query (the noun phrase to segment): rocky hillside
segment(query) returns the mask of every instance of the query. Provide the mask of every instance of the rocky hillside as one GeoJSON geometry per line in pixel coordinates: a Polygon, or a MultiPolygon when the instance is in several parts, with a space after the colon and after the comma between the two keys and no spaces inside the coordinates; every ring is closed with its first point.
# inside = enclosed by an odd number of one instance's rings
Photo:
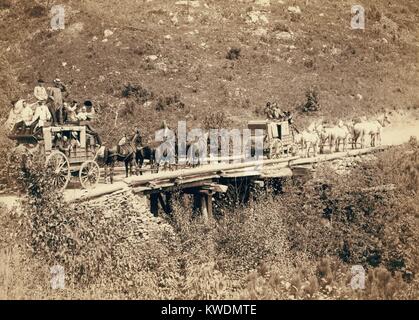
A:
{"type": "MultiPolygon", "coordinates": [[[[41,77],[48,82],[57,76],[68,85],[72,98],[79,100],[92,99],[100,108],[100,123],[96,125],[107,142],[112,142],[124,131],[137,125],[150,134],[163,118],[174,126],[177,120],[187,119],[189,125],[200,123],[211,111],[224,111],[234,124],[243,125],[249,118],[254,118],[267,101],[276,100],[285,109],[297,111],[305,99],[305,92],[311,88],[319,93],[321,108],[317,115],[333,118],[373,113],[385,108],[417,108],[419,104],[418,83],[418,29],[419,3],[415,0],[394,1],[382,0],[365,0],[366,20],[365,30],[352,30],[350,25],[352,1],[314,0],[247,0],[233,1],[211,0],[180,1],[170,0],[47,0],[40,1],[0,0],[0,100],[3,119],[10,107],[10,100],[26,96],[31,93],[36,80],[41,77]],[[53,31],[50,27],[50,7],[55,4],[65,4],[65,30],[53,31]]],[[[304,122],[306,115],[300,114],[297,121],[304,122]]]]}

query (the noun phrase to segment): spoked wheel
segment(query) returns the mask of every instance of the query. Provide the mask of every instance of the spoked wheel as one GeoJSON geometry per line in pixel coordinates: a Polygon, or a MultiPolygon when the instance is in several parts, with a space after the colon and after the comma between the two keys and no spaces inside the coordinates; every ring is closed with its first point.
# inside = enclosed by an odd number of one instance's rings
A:
{"type": "Polygon", "coordinates": [[[82,164],[80,169],[79,172],[79,176],[80,182],[83,188],[88,189],[94,188],[98,183],[100,178],[100,168],[98,164],[93,160],[88,160],[82,164]]]}
{"type": "Polygon", "coordinates": [[[284,151],[282,140],[276,139],[272,141],[270,148],[270,159],[280,158],[283,155],[284,151]]]}
{"type": "Polygon", "coordinates": [[[53,185],[58,190],[62,192],[67,186],[69,182],[71,177],[70,164],[68,159],[62,152],[56,151],[51,153],[46,160],[46,166],[47,172],[50,176],[53,185]]]}
{"type": "Polygon", "coordinates": [[[299,145],[295,143],[293,143],[288,146],[288,155],[295,156],[298,154],[299,149],[299,145]]]}

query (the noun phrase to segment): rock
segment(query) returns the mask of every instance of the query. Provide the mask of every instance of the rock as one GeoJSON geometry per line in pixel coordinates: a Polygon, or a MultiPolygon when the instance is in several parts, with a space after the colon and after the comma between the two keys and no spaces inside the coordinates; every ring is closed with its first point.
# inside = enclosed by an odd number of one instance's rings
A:
{"type": "Polygon", "coordinates": [[[287,10],[291,13],[297,14],[301,14],[301,10],[299,6],[289,6],[287,10]]]}
{"type": "Polygon", "coordinates": [[[113,35],[113,31],[112,31],[108,29],[107,28],[104,32],[104,37],[106,37],[104,38],[109,37],[113,35]]]}
{"type": "Polygon", "coordinates": [[[154,61],[158,59],[158,56],[156,55],[150,55],[146,57],[146,60],[149,61],[154,61]]]}
{"type": "Polygon", "coordinates": [[[194,20],[193,16],[189,15],[187,17],[187,22],[192,23],[194,20]]]}
{"type": "Polygon", "coordinates": [[[186,0],[182,1],[176,1],[175,4],[178,5],[183,5],[192,7],[196,7],[195,8],[200,6],[200,2],[198,1],[191,1],[186,0]]]}
{"type": "Polygon", "coordinates": [[[168,70],[168,69],[165,63],[163,62],[158,62],[160,63],[156,63],[156,68],[159,70],[164,71],[162,72],[167,72],[168,70]]]}
{"type": "Polygon", "coordinates": [[[262,12],[258,11],[251,11],[247,13],[247,23],[260,23],[265,24],[269,23],[268,19],[267,18],[262,12]]]}
{"type": "Polygon", "coordinates": [[[145,108],[151,107],[152,103],[151,101],[146,101],[143,105],[144,109],[145,108]]]}
{"type": "Polygon", "coordinates": [[[173,39],[172,38],[171,35],[166,35],[165,34],[164,39],[169,40],[173,39]]]}
{"type": "Polygon", "coordinates": [[[283,32],[276,33],[275,38],[279,40],[289,40],[293,39],[293,34],[290,32],[283,31],[283,32]]]}
{"type": "Polygon", "coordinates": [[[358,100],[362,100],[363,98],[363,96],[362,95],[358,93],[356,96],[358,99],[358,100]]]}
{"type": "Polygon", "coordinates": [[[265,7],[269,7],[270,5],[270,0],[255,0],[255,5],[257,5],[265,7]]]}
{"type": "Polygon", "coordinates": [[[93,42],[98,40],[98,37],[97,36],[93,36],[92,40],[93,42]]]}
{"type": "Polygon", "coordinates": [[[176,13],[175,15],[173,15],[171,19],[170,19],[173,24],[176,25],[177,25],[179,21],[176,13]]]}
{"type": "Polygon", "coordinates": [[[254,31],[253,32],[254,35],[257,36],[266,36],[267,34],[267,29],[263,28],[259,28],[254,31]]]}
{"type": "Polygon", "coordinates": [[[106,38],[101,41],[105,43],[108,42],[108,39],[106,38]]]}
{"type": "MultiPolygon", "coordinates": [[[[66,35],[74,38],[75,37],[79,37],[81,32],[84,30],[84,23],[80,22],[79,22],[72,24],[64,29],[63,31],[66,35]]],[[[37,34],[37,32],[34,33],[37,34]]]]}

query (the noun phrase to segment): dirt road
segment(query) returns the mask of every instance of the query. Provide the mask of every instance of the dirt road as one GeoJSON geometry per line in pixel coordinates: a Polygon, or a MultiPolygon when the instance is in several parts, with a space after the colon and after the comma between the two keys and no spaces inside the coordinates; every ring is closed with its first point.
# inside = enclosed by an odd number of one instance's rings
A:
{"type": "Polygon", "coordinates": [[[382,135],[382,145],[399,145],[408,141],[411,136],[416,136],[414,137],[419,138],[419,120],[412,120],[410,121],[397,121],[393,122],[389,126],[384,128],[382,135]]]}
{"type": "MultiPolygon", "coordinates": [[[[382,145],[399,145],[408,141],[412,135],[419,139],[419,116],[411,114],[401,113],[394,113],[391,118],[391,124],[384,128],[382,134],[382,145]]],[[[70,200],[76,198],[82,198],[85,196],[106,191],[111,192],[120,189],[125,186],[121,180],[123,175],[116,177],[116,183],[112,185],[100,183],[94,190],[82,190],[78,188],[65,190],[65,196],[66,200],[70,200]]],[[[0,196],[0,204],[4,204],[8,207],[16,205],[19,200],[17,197],[9,195],[0,196]]],[[[368,139],[365,143],[369,143],[368,139]]]]}

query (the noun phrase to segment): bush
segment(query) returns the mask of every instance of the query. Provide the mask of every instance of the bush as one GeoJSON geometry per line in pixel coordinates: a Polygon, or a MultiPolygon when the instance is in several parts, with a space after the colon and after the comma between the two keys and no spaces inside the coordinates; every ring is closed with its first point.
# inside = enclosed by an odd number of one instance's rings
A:
{"type": "Polygon", "coordinates": [[[27,197],[22,210],[7,210],[0,224],[0,243],[2,248],[15,248],[7,253],[0,252],[8,262],[0,266],[0,292],[7,297],[21,296],[17,292],[7,293],[4,281],[24,287],[25,297],[172,299],[364,299],[403,299],[416,297],[418,288],[416,277],[418,266],[417,204],[414,191],[409,187],[412,181],[403,175],[404,167],[400,165],[401,160],[411,164],[417,151],[417,145],[411,144],[384,153],[371,162],[362,163],[347,176],[337,176],[327,167],[318,170],[314,180],[304,181],[289,179],[277,188],[277,193],[260,194],[247,205],[243,203],[234,210],[225,209],[222,215],[206,223],[183,204],[189,200],[180,194],[174,194],[174,213],[164,219],[151,217],[141,198],[125,193],[109,196],[105,202],[93,202],[64,205],[62,197],[50,185],[41,165],[36,159],[22,171],[21,180],[27,191],[27,197]],[[66,291],[49,291],[49,267],[56,264],[64,265],[66,274],[66,291]],[[355,291],[350,288],[351,267],[355,264],[362,264],[367,271],[366,289],[355,291]],[[387,184],[390,180],[396,187],[388,190],[373,187],[387,184]],[[2,275],[1,268],[13,271],[13,276],[2,275]]]}
{"type": "Polygon", "coordinates": [[[239,48],[232,48],[227,52],[226,59],[231,60],[236,60],[240,58],[241,53],[241,49],[239,48]]]}

